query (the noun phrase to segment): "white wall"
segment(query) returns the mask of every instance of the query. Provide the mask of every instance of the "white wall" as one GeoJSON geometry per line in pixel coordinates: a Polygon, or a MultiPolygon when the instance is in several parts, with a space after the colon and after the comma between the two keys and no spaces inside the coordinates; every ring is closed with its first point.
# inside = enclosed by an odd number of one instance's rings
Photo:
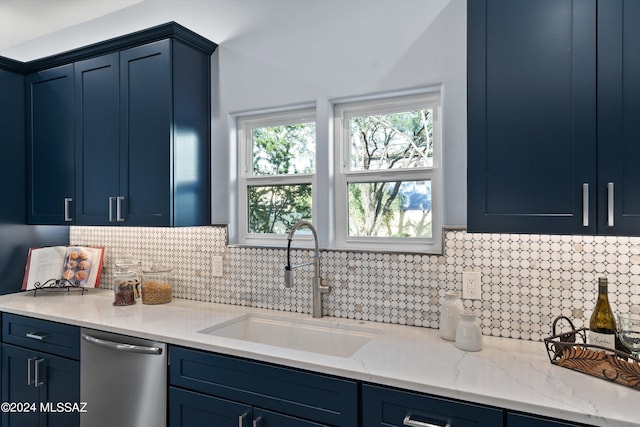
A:
{"type": "Polygon", "coordinates": [[[343,97],[422,87],[443,84],[443,129],[445,180],[445,225],[466,225],[466,0],[403,0],[399,1],[355,0],[336,1],[270,1],[281,12],[272,14],[269,24],[241,33],[222,42],[213,58],[214,110],[212,126],[214,154],[213,184],[214,188],[213,223],[227,223],[232,211],[226,209],[227,193],[220,188],[228,177],[229,115],[235,113],[343,97]]]}

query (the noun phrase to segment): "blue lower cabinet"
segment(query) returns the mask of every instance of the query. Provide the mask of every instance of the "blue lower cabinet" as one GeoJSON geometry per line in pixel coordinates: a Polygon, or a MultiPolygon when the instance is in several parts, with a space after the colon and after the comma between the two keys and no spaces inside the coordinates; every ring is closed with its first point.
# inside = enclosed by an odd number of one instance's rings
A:
{"type": "Polygon", "coordinates": [[[570,423],[562,421],[545,419],[531,415],[508,413],[507,416],[507,427],[581,427],[588,427],[587,425],[583,424],[570,423]]]}
{"type": "Polygon", "coordinates": [[[80,402],[80,367],[78,361],[7,344],[2,344],[2,402],[8,402],[14,406],[10,411],[2,413],[2,427],[74,427],[80,425],[79,412],[70,410],[66,405],[80,402]]]}
{"type": "Polygon", "coordinates": [[[252,410],[250,406],[210,396],[200,393],[185,390],[173,387],[169,387],[169,427],[209,427],[213,426],[222,427],[238,427],[240,420],[249,419],[252,410]]]}
{"type": "MultiPolygon", "coordinates": [[[[358,382],[275,365],[212,353],[172,346],[169,350],[169,382],[172,387],[196,392],[217,402],[232,403],[240,408],[236,410],[227,407],[223,415],[213,404],[203,404],[208,411],[205,416],[236,419],[234,426],[244,425],[254,427],[322,426],[353,427],[358,426],[358,382]],[[253,409],[245,424],[239,424],[239,418],[246,405],[253,409]],[[227,410],[233,414],[227,416],[227,410]]],[[[196,408],[187,410],[178,398],[174,401],[175,390],[169,397],[171,427],[190,426],[189,422],[181,424],[180,417],[196,408]]],[[[210,425],[227,425],[221,421],[210,425]]],[[[188,400],[189,404],[194,404],[195,400],[188,400]]]]}
{"type": "Polygon", "coordinates": [[[499,427],[504,426],[503,410],[499,409],[434,397],[412,392],[408,392],[372,385],[362,385],[362,425],[368,427],[394,427],[431,425],[436,426],[465,427],[499,427]]]}
{"type": "Polygon", "coordinates": [[[324,425],[266,410],[253,407],[224,399],[182,389],[170,386],[169,393],[170,408],[169,413],[169,427],[240,427],[322,427],[324,425]]]}

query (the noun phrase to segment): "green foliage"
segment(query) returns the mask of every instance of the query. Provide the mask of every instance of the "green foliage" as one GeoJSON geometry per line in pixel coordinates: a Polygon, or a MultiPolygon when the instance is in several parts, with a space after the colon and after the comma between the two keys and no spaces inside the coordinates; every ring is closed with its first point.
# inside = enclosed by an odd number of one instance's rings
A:
{"type": "Polygon", "coordinates": [[[290,186],[273,186],[249,187],[249,233],[273,233],[282,234],[287,233],[296,222],[303,219],[311,219],[312,211],[312,190],[311,185],[294,185],[290,186]]]}

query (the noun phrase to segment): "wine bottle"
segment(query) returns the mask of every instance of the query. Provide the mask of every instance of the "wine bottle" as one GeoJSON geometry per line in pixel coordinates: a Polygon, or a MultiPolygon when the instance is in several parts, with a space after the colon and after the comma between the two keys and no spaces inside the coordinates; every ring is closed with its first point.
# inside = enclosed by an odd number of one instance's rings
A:
{"type": "Polygon", "coordinates": [[[589,328],[589,344],[593,344],[612,349],[616,349],[616,323],[615,318],[610,306],[608,296],[608,283],[606,278],[598,278],[598,295],[595,307],[590,319],[589,328]]]}

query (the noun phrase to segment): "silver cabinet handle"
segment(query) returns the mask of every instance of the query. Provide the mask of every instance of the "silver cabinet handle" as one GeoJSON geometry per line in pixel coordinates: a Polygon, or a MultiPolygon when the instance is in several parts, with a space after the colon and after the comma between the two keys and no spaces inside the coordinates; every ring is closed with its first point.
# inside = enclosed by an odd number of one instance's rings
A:
{"type": "Polygon", "coordinates": [[[239,416],[238,421],[238,427],[243,427],[245,426],[245,422],[248,416],[248,413],[243,413],[243,414],[239,416]]]}
{"type": "Polygon", "coordinates": [[[47,336],[47,335],[36,332],[29,332],[31,333],[26,333],[26,337],[37,340],[42,341],[46,340],[47,336]]]}
{"type": "Polygon", "coordinates": [[[113,203],[116,198],[117,197],[109,197],[109,204],[108,208],[109,212],[108,220],[109,222],[113,222],[115,221],[113,213],[113,203]]]}
{"type": "Polygon", "coordinates": [[[262,423],[262,418],[261,416],[253,420],[252,425],[252,427],[260,427],[262,423]]]}
{"type": "Polygon", "coordinates": [[[405,426],[412,427],[451,427],[451,425],[448,421],[446,424],[442,425],[423,422],[411,419],[411,415],[406,415],[403,421],[403,425],[405,426]]]}
{"type": "Polygon", "coordinates": [[[124,220],[123,216],[122,215],[122,202],[124,201],[124,197],[120,196],[116,197],[116,221],[119,222],[123,222],[124,220]]]}
{"type": "Polygon", "coordinates": [[[74,220],[71,216],[70,211],[70,203],[72,202],[72,198],[64,198],[64,221],[66,222],[70,222],[74,220]]]}
{"type": "Polygon", "coordinates": [[[589,224],[589,184],[587,183],[583,183],[582,187],[583,205],[583,226],[588,228],[589,224]]]}
{"type": "Polygon", "coordinates": [[[40,381],[40,366],[43,361],[44,363],[44,359],[40,358],[40,359],[35,360],[34,365],[35,376],[34,381],[34,385],[35,387],[39,387],[45,384],[44,381],[40,381]]]}
{"type": "Polygon", "coordinates": [[[105,340],[94,337],[84,333],[80,334],[84,340],[90,343],[100,346],[108,348],[113,350],[137,353],[156,355],[162,354],[162,348],[158,347],[152,347],[136,345],[105,340]]]}
{"type": "Polygon", "coordinates": [[[614,183],[610,181],[607,185],[607,224],[610,228],[614,226],[614,183]]]}
{"type": "Polygon", "coordinates": [[[32,379],[31,364],[38,358],[36,357],[32,357],[27,360],[28,364],[27,369],[27,385],[30,386],[35,381],[32,379]]]}

